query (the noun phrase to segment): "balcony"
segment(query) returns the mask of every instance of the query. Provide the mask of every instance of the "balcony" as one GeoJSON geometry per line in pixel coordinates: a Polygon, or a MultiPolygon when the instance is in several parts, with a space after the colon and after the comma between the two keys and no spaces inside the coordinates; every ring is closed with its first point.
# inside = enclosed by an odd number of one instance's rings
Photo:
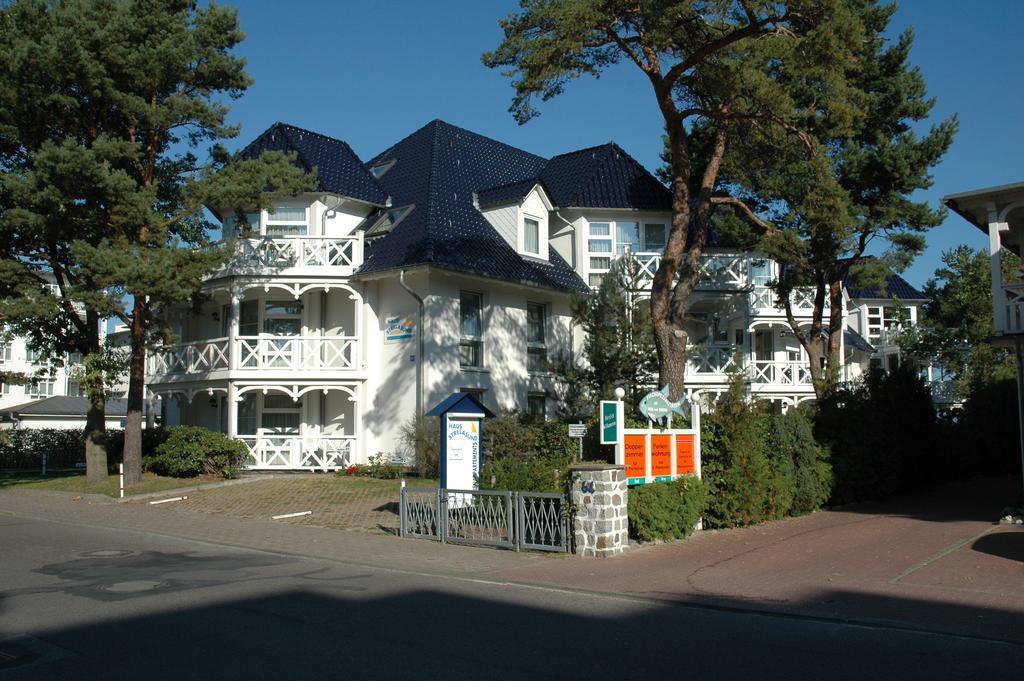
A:
{"type": "MultiPolygon", "coordinates": [[[[1002,328],[996,330],[1006,334],[1013,334],[1024,333],[1024,284],[1011,284],[1003,286],[1003,296],[1004,302],[1001,316],[1002,328]]],[[[996,320],[999,321],[999,315],[996,320]]]]}
{"type": "MultiPolygon", "coordinates": [[[[698,288],[716,290],[737,290],[748,286],[748,265],[751,260],[748,256],[713,254],[700,257],[700,276],[698,288]]],[[[646,290],[651,288],[655,274],[660,266],[662,253],[634,253],[634,257],[640,266],[638,289],[646,290]]]]}
{"type": "Polygon", "coordinates": [[[265,371],[312,372],[356,371],[358,340],[356,336],[246,336],[236,338],[233,344],[227,337],[184,343],[156,350],[151,353],[148,373],[153,378],[191,374],[206,375],[223,370],[247,372],[265,371]]]}
{"type": "Polygon", "coordinates": [[[812,382],[809,365],[803,361],[756,360],[749,363],[748,374],[751,384],[792,387],[807,387],[812,386],[812,382]]]}
{"type": "Polygon", "coordinates": [[[266,237],[238,240],[237,255],[228,264],[222,274],[268,273],[283,273],[288,271],[301,270],[343,276],[349,275],[362,265],[363,257],[363,238],[361,231],[354,236],[334,237],[310,236],[266,237]]]}
{"type": "Polygon", "coordinates": [[[719,345],[715,346],[693,346],[689,349],[687,359],[687,382],[694,384],[713,384],[720,385],[728,382],[731,374],[737,371],[742,371],[750,385],[757,387],[809,389],[812,385],[809,366],[805,361],[782,360],[751,360],[739,352],[736,346],[719,345]]]}
{"type": "Polygon", "coordinates": [[[263,433],[255,436],[238,436],[237,439],[244,443],[248,450],[248,455],[244,464],[246,468],[255,470],[294,469],[330,470],[343,469],[354,461],[355,444],[356,440],[355,436],[319,436],[283,435],[263,433]]]}
{"type": "MultiPolygon", "coordinates": [[[[783,310],[776,306],[777,297],[773,289],[762,286],[757,286],[750,292],[749,305],[750,309],[764,314],[781,314],[783,310]]],[[[807,287],[793,289],[791,298],[793,313],[799,315],[808,315],[813,312],[814,304],[815,289],[807,287]]],[[[828,305],[826,299],[825,310],[827,315],[828,305]]]]}

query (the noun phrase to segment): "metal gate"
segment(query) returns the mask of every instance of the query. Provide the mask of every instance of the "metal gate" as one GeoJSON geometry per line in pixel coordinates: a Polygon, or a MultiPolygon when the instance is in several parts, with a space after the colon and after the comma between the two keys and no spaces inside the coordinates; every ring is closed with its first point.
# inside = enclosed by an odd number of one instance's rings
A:
{"type": "Polygon", "coordinates": [[[565,497],[559,494],[547,493],[418,488],[402,487],[400,502],[400,536],[425,538],[450,543],[508,548],[515,550],[526,549],[565,552],[569,551],[567,508],[565,497]]]}

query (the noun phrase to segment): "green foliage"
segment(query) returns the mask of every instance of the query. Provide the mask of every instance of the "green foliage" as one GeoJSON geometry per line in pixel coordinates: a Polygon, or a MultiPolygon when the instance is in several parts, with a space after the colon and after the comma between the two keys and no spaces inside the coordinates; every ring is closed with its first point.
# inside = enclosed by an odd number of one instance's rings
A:
{"type": "Polygon", "coordinates": [[[813,409],[805,407],[790,410],[785,414],[771,416],[770,447],[773,459],[791,463],[792,467],[779,465],[777,470],[786,470],[787,474],[792,476],[792,497],[788,509],[789,515],[804,515],[819,509],[829,500],[833,482],[833,474],[828,450],[815,440],[813,430],[813,409]]]}
{"type": "MultiPolygon", "coordinates": [[[[123,462],[124,434],[123,430],[106,431],[104,439],[108,456],[108,464],[111,470],[119,463],[123,462]]],[[[167,440],[169,429],[161,427],[143,430],[141,439],[143,457],[150,457],[156,454],[157,448],[167,440]]]]}
{"type": "Polygon", "coordinates": [[[1012,474],[1021,476],[1020,440],[1016,380],[1011,378],[980,385],[971,392],[955,419],[946,429],[953,436],[943,439],[946,446],[952,448],[949,466],[952,473],[958,477],[974,474],[991,475],[1012,474]]]}
{"type": "Polygon", "coordinates": [[[241,441],[230,439],[224,434],[200,427],[184,426],[167,428],[167,439],[156,448],[155,454],[144,459],[146,469],[160,475],[175,477],[192,477],[202,474],[219,475],[225,478],[233,478],[237,476],[240,468],[248,453],[246,447],[241,441]]]}
{"type": "MultiPolygon", "coordinates": [[[[993,383],[1016,377],[1014,361],[1010,352],[992,346],[987,340],[994,334],[992,311],[990,258],[984,250],[975,251],[964,244],[942,253],[942,265],[924,287],[929,300],[924,306],[924,317],[901,340],[901,345],[907,353],[924,361],[934,362],[955,376],[958,395],[964,397],[993,383]]],[[[1004,250],[1002,259],[1003,283],[1015,282],[1021,259],[1004,250]]]]}
{"type": "Polygon", "coordinates": [[[512,413],[487,420],[484,425],[484,466],[478,480],[481,489],[496,489],[520,491],[560,492],[565,490],[564,474],[578,456],[578,445],[575,439],[568,437],[566,424],[555,420],[533,423],[529,423],[518,414],[512,413]]]}
{"type": "Polygon", "coordinates": [[[834,474],[834,486],[831,501],[838,504],[881,498],[943,479],[950,475],[950,449],[942,440],[943,430],[935,412],[929,389],[911,367],[903,366],[891,372],[871,371],[861,384],[844,387],[820,403],[815,425],[818,440],[829,447],[834,474]]]}
{"type": "Polygon", "coordinates": [[[435,417],[413,417],[402,426],[400,437],[403,449],[412,458],[421,478],[438,478],[440,471],[440,460],[439,419],[435,417]]]}
{"type": "Polygon", "coordinates": [[[382,452],[370,457],[366,469],[366,476],[379,479],[396,479],[401,476],[403,469],[401,465],[390,461],[382,452]]]}
{"type": "Polygon", "coordinates": [[[628,494],[628,516],[631,535],[643,541],[670,540],[684,538],[693,532],[708,503],[708,492],[705,483],[698,477],[686,475],[669,482],[660,482],[630,487],[628,494]]]}
{"type": "Polygon", "coordinates": [[[585,332],[584,350],[586,365],[574,379],[583,382],[591,399],[592,409],[600,399],[612,399],[614,389],[619,386],[626,390],[628,403],[635,404],[657,379],[657,356],[651,324],[649,300],[636,294],[641,288],[639,263],[630,255],[616,260],[595,293],[575,299],[573,305],[574,322],[585,332]]]}
{"type": "Polygon", "coordinates": [[[0,469],[39,469],[45,453],[48,468],[70,468],[84,462],[82,430],[48,429],[17,429],[0,431],[0,469]]]}

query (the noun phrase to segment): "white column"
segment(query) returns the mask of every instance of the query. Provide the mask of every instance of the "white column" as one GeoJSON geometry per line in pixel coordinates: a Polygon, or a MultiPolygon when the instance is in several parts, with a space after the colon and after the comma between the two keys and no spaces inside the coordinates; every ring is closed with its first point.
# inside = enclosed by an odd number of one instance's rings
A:
{"type": "Polygon", "coordinates": [[[1002,285],[1001,244],[999,233],[1008,229],[1008,224],[998,221],[995,203],[987,205],[989,217],[988,227],[989,237],[990,273],[994,323],[996,335],[1003,334],[1006,330],[1005,307],[1005,299],[1002,285]]]}
{"type": "Polygon", "coordinates": [[[227,437],[234,439],[237,435],[238,401],[237,402],[238,394],[237,388],[233,381],[229,380],[228,384],[226,405],[227,409],[227,437]]]}
{"type": "MultiPolygon", "coordinates": [[[[231,296],[230,313],[230,317],[228,329],[228,339],[229,369],[233,371],[238,368],[238,357],[239,353],[238,342],[238,337],[240,318],[240,295],[232,292],[231,296]]],[[[229,432],[231,432],[231,426],[229,426],[229,432]]]]}

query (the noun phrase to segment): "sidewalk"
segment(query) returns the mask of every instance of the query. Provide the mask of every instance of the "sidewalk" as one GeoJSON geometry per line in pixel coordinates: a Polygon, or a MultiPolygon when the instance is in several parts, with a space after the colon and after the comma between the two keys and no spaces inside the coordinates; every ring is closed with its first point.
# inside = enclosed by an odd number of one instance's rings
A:
{"type": "Polygon", "coordinates": [[[1024,528],[992,525],[1005,503],[1019,495],[1015,477],[973,481],[944,487],[881,504],[859,505],[740,530],[701,533],[682,543],[640,547],[625,556],[600,560],[455,546],[311,526],[292,522],[191,512],[175,505],[120,504],[100,499],[15,491],[0,493],[0,512],[73,524],[98,525],[289,554],[316,557],[381,568],[466,578],[519,582],[605,594],[611,593],[705,606],[854,621],[1024,642],[1024,528]]]}

